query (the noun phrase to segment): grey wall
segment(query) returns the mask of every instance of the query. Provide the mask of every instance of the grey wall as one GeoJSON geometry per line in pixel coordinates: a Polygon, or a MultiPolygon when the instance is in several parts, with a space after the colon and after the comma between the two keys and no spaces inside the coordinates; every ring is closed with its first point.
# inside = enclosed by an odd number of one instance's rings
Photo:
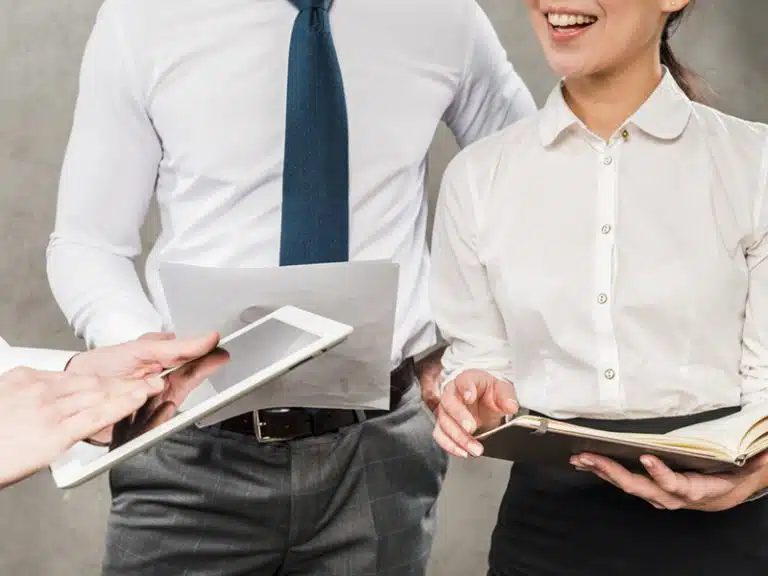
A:
{"type": "MultiPolygon", "coordinates": [[[[5,253],[0,260],[0,333],[15,344],[66,348],[77,345],[51,298],[44,274],[44,249],[52,223],[58,169],[67,136],[75,94],[79,59],[100,0],[0,0],[0,151],[0,239],[5,253]]],[[[0,575],[68,576],[97,574],[108,499],[103,479],[66,495],[56,491],[45,473],[0,493],[0,575]]],[[[705,75],[719,96],[718,107],[753,120],[768,121],[768,41],[763,24],[768,17],[766,0],[699,0],[699,5],[677,40],[682,55],[705,75]]],[[[505,479],[506,467],[486,462],[453,462],[442,500],[441,527],[432,562],[432,575],[482,576],[488,536],[505,479]]],[[[541,103],[553,83],[529,27],[521,0],[485,0],[481,0],[520,71],[541,103]]],[[[431,187],[433,194],[444,166],[456,150],[447,131],[438,132],[431,157],[431,187]]],[[[153,218],[146,228],[145,239],[151,239],[157,226],[153,218]]]]}

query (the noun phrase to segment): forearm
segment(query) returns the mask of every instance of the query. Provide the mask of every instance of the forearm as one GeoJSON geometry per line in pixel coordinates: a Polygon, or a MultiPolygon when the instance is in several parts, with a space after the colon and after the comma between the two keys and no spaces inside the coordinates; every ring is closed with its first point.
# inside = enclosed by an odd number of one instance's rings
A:
{"type": "Polygon", "coordinates": [[[67,239],[63,236],[54,234],[48,249],[48,278],[55,299],[77,336],[83,338],[89,347],[113,345],[132,340],[148,332],[156,332],[163,330],[163,320],[149,300],[139,280],[133,261],[104,249],[84,245],[67,239]]]}
{"type": "Polygon", "coordinates": [[[142,334],[161,330],[163,321],[147,297],[137,275],[133,259],[142,252],[140,232],[153,196],[163,148],[149,116],[146,96],[149,92],[145,70],[137,66],[136,47],[126,35],[116,3],[105,3],[100,10],[84,52],[73,124],[61,172],[55,227],[48,249],[48,277],[54,297],[78,336],[85,339],[89,347],[117,344],[134,339],[142,334]]]}

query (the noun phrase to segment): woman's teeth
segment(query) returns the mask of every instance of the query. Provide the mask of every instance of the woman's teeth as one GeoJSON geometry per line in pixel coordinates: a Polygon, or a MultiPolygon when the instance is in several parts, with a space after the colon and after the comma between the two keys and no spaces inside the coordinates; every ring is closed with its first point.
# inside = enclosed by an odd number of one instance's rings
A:
{"type": "Polygon", "coordinates": [[[575,14],[553,13],[547,14],[547,18],[550,24],[555,27],[583,26],[592,24],[598,19],[592,15],[575,14]]]}

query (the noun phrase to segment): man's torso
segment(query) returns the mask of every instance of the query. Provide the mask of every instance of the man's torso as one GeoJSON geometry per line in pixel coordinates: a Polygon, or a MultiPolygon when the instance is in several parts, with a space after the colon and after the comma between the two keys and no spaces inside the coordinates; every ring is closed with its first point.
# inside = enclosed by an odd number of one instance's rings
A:
{"type": "MultiPolygon", "coordinates": [[[[288,0],[230,0],[212,3],[203,0],[119,1],[115,3],[135,72],[138,89],[162,143],[163,155],[158,169],[157,194],[163,229],[147,265],[147,279],[155,304],[168,319],[156,272],[160,260],[208,266],[272,266],[278,263],[288,48],[296,10],[288,0]]],[[[357,260],[390,259],[400,264],[400,280],[393,363],[430,345],[434,340],[425,287],[427,273],[425,177],[427,152],[439,122],[456,93],[467,57],[473,4],[465,0],[395,0],[384,3],[367,0],[336,0],[331,10],[332,31],[344,81],[350,134],[350,259],[357,260]]]]}

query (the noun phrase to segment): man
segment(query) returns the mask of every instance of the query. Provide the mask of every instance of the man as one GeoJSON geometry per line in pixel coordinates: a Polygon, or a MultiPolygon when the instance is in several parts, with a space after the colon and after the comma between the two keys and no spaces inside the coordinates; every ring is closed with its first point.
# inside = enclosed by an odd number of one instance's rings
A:
{"type": "Polygon", "coordinates": [[[138,409],[150,395],[155,395],[163,389],[162,380],[152,377],[165,368],[175,366],[213,350],[218,340],[217,334],[203,338],[183,340],[160,336],[82,353],[28,348],[12,348],[0,337],[0,411],[3,415],[0,425],[0,487],[6,487],[49,465],[76,442],[91,437],[138,409]]]}
{"type": "Polygon", "coordinates": [[[400,265],[400,282],[391,360],[391,410],[379,412],[288,410],[251,412],[212,427],[183,434],[112,473],[113,501],[104,571],[107,576],[303,574],[423,574],[433,539],[436,500],[448,461],[432,440],[433,417],[420,401],[413,360],[437,341],[427,298],[426,199],[426,156],[438,123],[444,119],[462,147],[534,111],[533,98],[509,63],[487,17],[473,0],[316,0],[106,0],[85,51],[73,129],[63,168],[56,225],[49,248],[49,276],[54,295],[76,331],[92,345],[110,344],[169,327],[169,313],[158,279],[159,262],[169,261],[214,267],[256,267],[354,260],[391,260],[400,265]],[[160,208],[163,228],[146,266],[151,302],[142,289],[131,260],[140,252],[139,231],[154,193],[160,208]]]}

